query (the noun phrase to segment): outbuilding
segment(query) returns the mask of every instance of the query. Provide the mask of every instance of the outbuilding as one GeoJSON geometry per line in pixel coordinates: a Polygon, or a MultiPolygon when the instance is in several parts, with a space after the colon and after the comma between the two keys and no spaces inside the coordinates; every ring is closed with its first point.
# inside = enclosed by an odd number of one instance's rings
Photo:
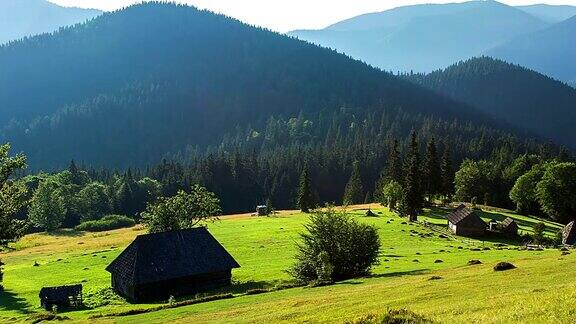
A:
{"type": "Polygon", "coordinates": [[[562,243],[566,245],[574,245],[576,242],[576,226],[574,226],[575,221],[572,221],[564,227],[562,234],[562,243]]]}
{"type": "Polygon", "coordinates": [[[507,217],[500,225],[502,233],[509,234],[507,235],[516,236],[518,233],[518,229],[519,229],[518,225],[515,220],[510,217],[507,217]]]}
{"type": "Polygon", "coordinates": [[[448,221],[448,226],[453,233],[457,235],[464,236],[476,237],[483,236],[487,228],[487,224],[478,216],[477,212],[471,209],[464,207],[459,206],[459,207],[446,217],[448,221]]]}
{"type": "Polygon", "coordinates": [[[137,303],[151,301],[166,300],[171,296],[178,296],[189,295],[208,290],[230,285],[232,269],[240,267],[236,261],[214,237],[210,234],[206,228],[195,228],[184,230],[140,235],[105,269],[112,274],[112,286],[116,292],[131,302],[137,303]]]}
{"type": "Polygon", "coordinates": [[[266,205],[260,205],[256,207],[256,212],[258,216],[267,216],[269,214],[268,210],[268,206],[266,205]]]}
{"type": "Polygon", "coordinates": [[[48,311],[52,311],[54,306],[64,309],[70,307],[78,307],[82,305],[83,301],[82,289],[82,285],[78,284],[79,285],[73,285],[53,287],[43,287],[40,291],[39,295],[41,307],[48,311]]]}

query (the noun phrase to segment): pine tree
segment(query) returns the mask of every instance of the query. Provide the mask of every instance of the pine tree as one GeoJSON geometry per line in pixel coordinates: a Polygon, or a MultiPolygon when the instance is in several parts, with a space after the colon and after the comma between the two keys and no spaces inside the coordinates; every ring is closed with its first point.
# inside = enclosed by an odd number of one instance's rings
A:
{"type": "Polygon", "coordinates": [[[439,162],[437,150],[434,138],[433,138],[428,142],[427,148],[424,167],[423,174],[423,178],[424,192],[428,197],[429,201],[431,201],[434,195],[439,194],[441,190],[442,186],[442,174],[441,167],[439,162]]]}
{"type": "Polygon", "coordinates": [[[343,200],[344,205],[350,205],[359,204],[363,202],[365,197],[361,178],[360,171],[359,163],[357,160],[353,165],[351,176],[345,188],[343,200]]]}
{"type": "Polygon", "coordinates": [[[422,208],[423,200],[420,178],[420,159],[419,146],[416,132],[412,130],[410,149],[407,159],[406,170],[406,175],[403,190],[403,195],[400,206],[400,211],[403,216],[408,216],[410,221],[415,221],[422,208]]]}
{"type": "Polygon", "coordinates": [[[388,165],[386,169],[386,175],[387,179],[386,183],[393,180],[399,183],[403,183],[404,179],[403,178],[401,155],[399,147],[399,143],[397,139],[395,139],[393,144],[390,150],[388,158],[388,165]]]}
{"type": "Polygon", "coordinates": [[[441,192],[449,201],[454,193],[454,173],[452,165],[451,154],[447,144],[442,158],[441,166],[442,178],[441,180],[442,184],[441,192]]]}
{"type": "Polygon", "coordinates": [[[311,180],[307,164],[305,164],[300,178],[298,192],[298,206],[301,211],[307,213],[313,208],[315,207],[314,195],[313,194],[311,180]]]}

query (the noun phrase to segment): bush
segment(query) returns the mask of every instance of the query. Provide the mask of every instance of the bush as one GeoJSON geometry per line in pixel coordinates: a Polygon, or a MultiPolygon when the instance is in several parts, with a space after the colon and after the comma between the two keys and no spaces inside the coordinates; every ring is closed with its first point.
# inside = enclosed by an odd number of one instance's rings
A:
{"type": "Polygon", "coordinates": [[[296,264],[288,271],[298,282],[327,281],[337,281],[367,275],[373,265],[377,264],[380,241],[377,230],[374,226],[359,223],[344,212],[337,212],[331,208],[325,211],[315,211],[310,217],[310,222],[305,226],[306,232],[301,234],[302,241],[298,246],[298,253],[296,257],[296,264]]]}
{"type": "Polygon", "coordinates": [[[75,227],[76,230],[81,231],[98,232],[105,231],[122,228],[131,227],[135,225],[135,221],[133,219],[126,216],[118,215],[108,215],[99,220],[83,222],[75,227]]]}
{"type": "Polygon", "coordinates": [[[370,314],[362,317],[354,321],[346,323],[361,324],[402,324],[407,323],[416,324],[420,324],[435,323],[421,315],[415,313],[411,311],[404,309],[395,310],[389,309],[385,314],[378,316],[379,315],[370,314]]]}
{"type": "Polygon", "coordinates": [[[506,262],[500,262],[494,266],[494,271],[502,271],[514,269],[516,268],[513,264],[506,262]]]}
{"type": "Polygon", "coordinates": [[[544,223],[540,222],[536,223],[533,227],[533,236],[532,236],[534,244],[541,244],[545,243],[545,237],[544,232],[546,227],[544,223]]]}

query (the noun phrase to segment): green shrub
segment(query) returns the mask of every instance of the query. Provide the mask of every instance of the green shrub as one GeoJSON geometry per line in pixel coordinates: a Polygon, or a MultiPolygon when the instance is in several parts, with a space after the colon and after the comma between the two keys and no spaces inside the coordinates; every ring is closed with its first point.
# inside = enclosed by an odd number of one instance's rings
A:
{"type": "Polygon", "coordinates": [[[404,309],[395,310],[389,309],[385,314],[381,315],[369,314],[355,320],[347,323],[354,324],[422,324],[435,323],[421,315],[415,313],[411,311],[404,309]]]}
{"type": "Polygon", "coordinates": [[[376,228],[370,225],[359,223],[344,212],[337,212],[331,208],[324,211],[315,211],[310,217],[310,222],[305,226],[306,232],[301,234],[302,241],[298,246],[298,253],[296,257],[296,264],[288,271],[298,282],[328,281],[338,281],[367,275],[373,265],[377,264],[380,241],[376,228]]]}
{"type": "Polygon", "coordinates": [[[122,228],[131,227],[135,225],[135,221],[133,219],[126,216],[118,215],[108,215],[99,220],[97,220],[84,222],[75,227],[76,230],[81,231],[98,232],[105,231],[122,228]]]}

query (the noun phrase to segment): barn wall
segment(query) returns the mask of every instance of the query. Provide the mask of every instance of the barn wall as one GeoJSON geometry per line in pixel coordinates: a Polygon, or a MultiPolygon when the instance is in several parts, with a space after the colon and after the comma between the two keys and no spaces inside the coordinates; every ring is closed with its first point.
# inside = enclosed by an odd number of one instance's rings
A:
{"type": "Polygon", "coordinates": [[[458,225],[456,227],[456,235],[462,236],[477,237],[483,236],[485,233],[485,229],[481,228],[469,227],[458,225]]]}
{"type": "Polygon", "coordinates": [[[114,290],[120,295],[126,298],[126,299],[130,301],[134,301],[135,300],[134,291],[134,287],[128,283],[121,277],[117,275],[113,274],[112,275],[112,283],[111,283],[114,290]]]}
{"type": "Polygon", "coordinates": [[[140,303],[140,302],[168,300],[169,296],[182,296],[191,295],[205,291],[230,285],[231,283],[231,270],[208,274],[185,277],[171,280],[145,284],[134,286],[134,301],[140,303]]]}

